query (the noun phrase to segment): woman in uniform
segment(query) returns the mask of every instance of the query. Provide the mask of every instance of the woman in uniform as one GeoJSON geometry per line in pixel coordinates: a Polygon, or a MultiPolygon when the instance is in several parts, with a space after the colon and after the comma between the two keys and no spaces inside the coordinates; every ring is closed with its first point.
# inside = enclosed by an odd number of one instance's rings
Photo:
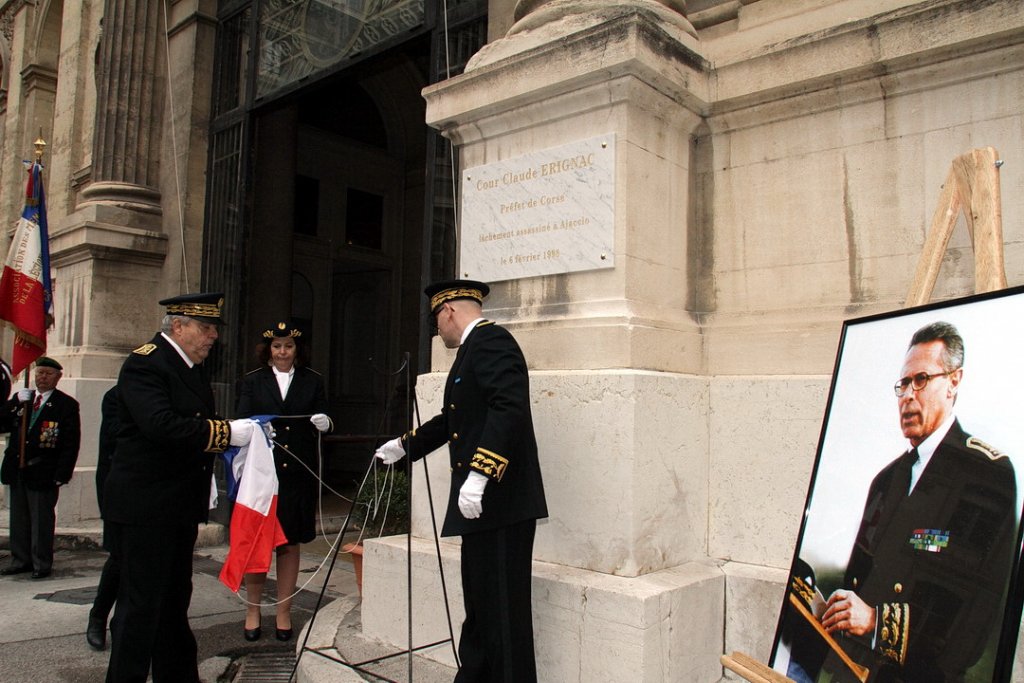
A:
{"type": "MultiPolygon", "coordinates": [[[[263,332],[258,352],[261,367],[243,376],[237,406],[237,416],[272,415],[286,416],[272,421],[275,438],[274,458],[279,482],[277,516],[288,543],[276,549],[277,571],[276,639],[283,641],[290,640],[293,634],[290,611],[291,596],[295,593],[300,559],[300,544],[312,541],[316,537],[315,516],[319,487],[318,432],[330,432],[333,426],[327,414],[327,400],[322,376],[308,367],[308,352],[300,328],[280,321],[263,332]]],[[[266,573],[244,575],[248,604],[244,629],[245,640],[254,641],[261,637],[260,606],[266,573]]]]}

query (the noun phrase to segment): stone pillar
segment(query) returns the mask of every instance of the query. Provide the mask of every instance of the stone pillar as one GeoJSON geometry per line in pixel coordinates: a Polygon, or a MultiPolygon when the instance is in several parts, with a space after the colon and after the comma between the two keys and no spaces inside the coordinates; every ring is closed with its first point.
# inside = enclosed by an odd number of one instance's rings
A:
{"type": "MultiPolygon", "coordinates": [[[[93,134],[72,137],[87,146],[74,159],[80,166],[70,174],[81,185],[67,215],[50,214],[52,272],[55,280],[55,325],[49,336],[49,352],[64,364],[66,390],[82,402],[83,424],[98,426],[99,399],[116,376],[127,353],[148,339],[160,322],[159,298],[199,286],[203,210],[206,126],[208,119],[215,4],[208,0],[179,0],[168,4],[166,18],[161,0],[108,0],[92,5],[92,24],[101,26],[98,45],[83,24],[81,39],[90,42],[88,59],[96,58],[95,102],[90,100],[91,87],[78,95],[96,110],[79,124],[93,134]],[[168,51],[174,76],[168,79],[168,51]],[[188,284],[183,276],[188,263],[188,284]]],[[[60,523],[67,526],[96,516],[94,483],[95,433],[86,434],[71,488],[62,494],[60,523]]]]}
{"type": "Polygon", "coordinates": [[[80,193],[84,202],[119,206],[143,213],[160,215],[159,168],[159,133],[163,119],[163,97],[165,82],[162,55],[163,30],[159,2],[152,0],[105,0],[97,70],[97,100],[92,161],[92,183],[80,193]]]}
{"type": "MultiPolygon", "coordinates": [[[[709,380],[705,374],[703,337],[696,310],[701,238],[692,224],[693,138],[707,94],[708,65],[698,53],[680,2],[673,8],[651,0],[622,3],[553,1],[518,3],[517,21],[506,38],[488,44],[473,58],[465,74],[425,89],[427,120],[458,144],[460,168],[464,170],[602,136],[615,139],[614,268],[493,282],[485,313],[514,332],[530,364],[534,418],[551,518],[539,524],[535,550],[534,599],[538,668],[542,681],[576,682],[606,680],[718,680],[724,624],[725,576],[708,554],[709,380]]],[[[394,588],[405,562],[404,543],[367,542],[362,615],[366,635],[404,643],[403,596],[394,588]]],[[[430,544],[414,550],[417,635],[417,643],[445,635],[430,544]]],[[[432,374],[420,377],[417,386],[425,419],[438,409],[451,356],[435,344],[432,374]]],[[[415,466],[413,534],[426,538],[432,536],[420,463],[415,466]]],[[[427,458],[434,496],[445,496],[449,458],[442,452],[427,458]]],[[[458,579],[448,585],[456,627],[461,619],[458,579]]],[[[445,557],[458,556],[457,547],[445,544],[445,557]]],[[[434,500],[440,519],[446,501],[434,500]]]]}

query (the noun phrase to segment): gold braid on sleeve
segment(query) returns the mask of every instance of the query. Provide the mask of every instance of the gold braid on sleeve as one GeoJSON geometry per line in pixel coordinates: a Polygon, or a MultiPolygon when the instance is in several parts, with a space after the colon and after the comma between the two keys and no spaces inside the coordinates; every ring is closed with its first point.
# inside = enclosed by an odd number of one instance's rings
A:
{"type": "Polygon", "coordinates": [[[500,481],[503,476],[508,465],[507,459],[489,450],[479,447],[474,454],[469,466],[471,470],[479,472],[492,479],[500,481]]]}
{"type": "Polygon", "coordinates": [[[879,610],[879,616],[881,620],[878,649],[881,654],[902,666],[906,660],[907,644],[909,634],[910,606],[906,603],[884,603],[879,610]]]}
{"type": "Polygon", "coordinates": [[[230,440],[230,426],[228,420],[211,419],[207,421],[209,428],[209,438],[207,446],[203,451],[217,453],[223,452],[228,448],[230,440]]]}

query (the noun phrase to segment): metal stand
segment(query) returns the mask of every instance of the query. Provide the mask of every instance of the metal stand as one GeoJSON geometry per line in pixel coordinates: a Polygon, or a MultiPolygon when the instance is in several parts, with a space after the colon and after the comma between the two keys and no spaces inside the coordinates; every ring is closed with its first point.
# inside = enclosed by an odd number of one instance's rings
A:
{"type": "MultiPolygon", "coordinates": [[[[358,662],[350,662],[330,654],[327,649],[311,648],[307,645],[341,546],[341,541],[351,521],[353,506],[346,517],[334,548],[332,558],[306,631],[305,636],[288,682],[294,681],[303,655],[308,652],[358,672],[388,683],[401,683],[364,668],[397,657],[406,656],[408,664],[408,683],[414,681],[413,656],[415,652],[452,642],[452,650],[458,664],[458,657],[455,651],[452,623],[445,578],[441,558],[436,519],[433,510],[433,501],[428,470],[424,461],[424,471],[427,487],[428,505],[430,509],[436,552],[449,631],[449,638],[418,646],[413,646],[411,518],[406,534],[407,618],[408,631],[406,649],[384,656],[358,662]]],[[[395,372],[384,373],[375,367],[376,371],[391,377],[404,376],[409,420],[408,429],[412,431],[414,412],[419,423],[418,406],[411,384],[410,354],[405,351],[402,365],[395,372]]],[[[411,517],[412,505],[412,459],[408,454],[404,460],[408,484],[407,489],[407,507],[411,517]]],[[[355,501],[377,466],[376,459],[372,457],[355,497],[355,501]]],[[[385,404],[382,426],[386,423],[390,401],[385,404]]]]}

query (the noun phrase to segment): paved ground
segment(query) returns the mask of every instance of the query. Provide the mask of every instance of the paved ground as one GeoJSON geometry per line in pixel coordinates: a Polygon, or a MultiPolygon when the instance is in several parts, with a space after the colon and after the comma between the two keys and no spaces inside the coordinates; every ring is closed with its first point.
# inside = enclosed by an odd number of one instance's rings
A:
{"type": "MultiPolygon", "coordinates": [[[[53,574],[48,579],[34,580],[27,574],[0,578],[0,680],[4,683],[101,683],[104,679],[109,651],[97,652],[87,646],[84,635],[88,615],[106,554],[98,546],[99,530],[59,530],[53,574]]],[[[273,607],[264,608],[263,639],[252,644],[242,638],[244,607],[242,601],[217,579],[228,546],[221,543],[196,548],[190,621],[199,646],[200,671],[205,683],[286,682],[294,666],[296,645],[301,645],[302,629],[311,618],[330,563],[331,544],[322,540],[303,546],[299,585],[310,582],[293,601],[293,624],[297,638],[289,644],[274,640],[273,607]]],[[[339,554],[330,577],[308,646],[353,663],[394,652],[386,646],[362,638],[359,620],[359,596],[351,563],[346,554],[339,554]]],[[[453,679],[454,670],[416,657],[411,680],[406,657],[368,668],[383,676],[359,675],[349,668],[307,651],[303,653],[296,677],[297,683],[338,683],[367,680],[413,681],[417,683],[447,683],[453,679]]],[[[0,509],[0,568],[9,564],[7,511],[0,509]]],[[[273,570],[266,586],[266,602],[274,598],[273,570]]]]}

